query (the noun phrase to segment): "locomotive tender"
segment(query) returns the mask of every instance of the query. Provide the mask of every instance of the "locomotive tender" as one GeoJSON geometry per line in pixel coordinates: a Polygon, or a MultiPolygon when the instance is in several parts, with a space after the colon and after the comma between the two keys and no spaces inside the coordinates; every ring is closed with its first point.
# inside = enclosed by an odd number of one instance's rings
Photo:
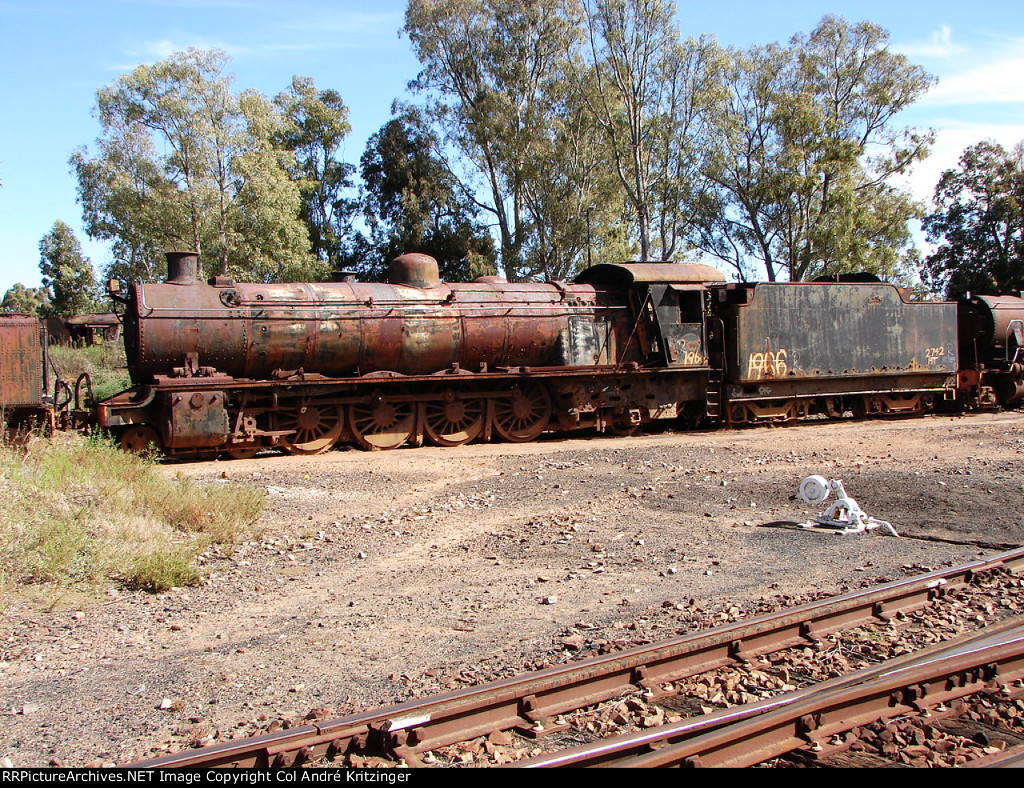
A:
{"type": "Polygon", "coordinates": [[[94,405],[94,422],[116,434],[125,449],[140,450],[155,443],[169,455],[248,457],[273,446],[295,454],[316,454],[342,442],[373,450],[425,443],[452,447],[476,440],[530,441],[546,431],[591,428],[625,434],[652,420],[678,418],[695,425],[788,422],[814,415],[913,415],[942,406],[955,409],[1014,404],[1024,396],[1024,299],[1011,296],[974,298],[963,302],[909,302],[895,285],[874,282],[726,283],[719,271],[703,265],[664,263],[598,264],[571,282],[509,283],[495,276],[450,285],[439,280],[437,262],[426,255],[406,254],[392,262],[388,283],[237,283],[227,276],[200,282],[197,254],[168,253],[169,276],[162,284],[133,284],[126,294],[113,287],[112,296],[125,304],[124,337],[133,388],[94,405]]]}

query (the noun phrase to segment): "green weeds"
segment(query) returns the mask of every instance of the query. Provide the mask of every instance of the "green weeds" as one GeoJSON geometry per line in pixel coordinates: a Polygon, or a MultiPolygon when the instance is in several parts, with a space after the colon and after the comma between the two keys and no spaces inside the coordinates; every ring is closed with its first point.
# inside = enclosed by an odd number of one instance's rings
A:
{"type": "Polygon", "coordinates": [[[32,437],[19,446],[0,445],[0,495],[5,504],[0,514],[0,595],[29,587],[58,594],[68,589],[91,589],[109,581],[154,592],[199,581],[195,558],[213,544],[230,545],[251,531],[263,508],[263,492],[230,484],[202,484],[179,474],[172,480],[154,460],[121,451],[102,438],[60,434],[52,439],[32,437]]]}
{"type": "Polygon", "coordinates": [[[130,387],[123,342],[117,342],[81,347],[74,347],[66,345],[51,345],[48,350],[51,363],[62,378],[73,386],[82,373],[88,373],[91,379],[94,398],[99,401],[130,387]]]}

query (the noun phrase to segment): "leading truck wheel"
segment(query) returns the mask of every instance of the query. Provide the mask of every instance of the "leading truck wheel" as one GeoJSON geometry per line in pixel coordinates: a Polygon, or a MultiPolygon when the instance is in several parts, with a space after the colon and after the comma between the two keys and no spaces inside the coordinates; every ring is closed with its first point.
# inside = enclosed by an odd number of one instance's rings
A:
{"type": "Polygon", "coordinates": [[[148,452],[158,452],[162,449],[160,439],[156,430],[146,425],[135,425],[130,427],[121,434],[119,441],[119,446],[123,451],[141,454],[148,452]]]}
{"type": "Polygon", "coordinates": [[[546,389],[540,384],[528,380],[516,385],[511,392],[494,400],[494,431],[503,439],[510,442],[527,442],[536,438],[547,428],[551,415],[551,401],[546,389]]]}

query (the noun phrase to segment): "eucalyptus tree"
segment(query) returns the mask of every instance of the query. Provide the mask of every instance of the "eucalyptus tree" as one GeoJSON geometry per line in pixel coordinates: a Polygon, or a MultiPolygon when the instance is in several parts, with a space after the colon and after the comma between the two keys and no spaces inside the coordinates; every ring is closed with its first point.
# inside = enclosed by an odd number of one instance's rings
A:
{"type": "Polygon", "coordinates": [[[581,58],[570,64],[572,78],[560,81],[551,87],[550,135],[535,147],[530,165],[532,174],[525,195],[525,208],[532,230],[528,247],[524,251],[525,265],[536,277],[551,280],[568,279],[588,264],[635,258],[635,244],[630,230],[629,211],[614,169],[609,166],[609,156],[604,136],[585,103],[584,92],[595,90],[592,74],[583,67],[581,58]]]}
{"type": "Polygon", "coordinates": [[[49,311],[49,294],[45,287],[27,287],[21,283],[16,283],[4,293],[0,308],[5,313],[21,313],[41,317],[46,316],[49,311]]]}
{"type": "Polygon", "coordinates": [[[151,65],[141,65],[96,94],[101,132],[95,157],[82,147],[70,159],[78,180],[78,192],[89,236],[115,243],[115,269],[134,277],[151,278],[150,256],[155,249],[185,248],[201,252],[210,271],[254,279],[309,279],[320,272],[309,250],[308,234],[299,217],[301,203],[300,184],[288,175],[295,155],[277,143],[285,120],[268,99],[253,90],[234,94],[224,52],[189,49],[151,65]]]}
{"type": "Polygon", "coordinates": [[[438,259],[442,278],[447,281],[464,281],[480,275],[495,273],[496,250],[488,228],[479,221],[479,208],[465,194],[460,184],[439,154],[439,140],[417,109],[405,106],[370,138],[360,163],[360,172],[363,182],[361,205],[368,234],[357,233],[350,257],[352,265],[371,278],[381,278],[390,260],[404,252],[420,252],[438,259]]]}
{"type": "Polygon", "coordinates": [[[721,53],[711,38],[682,40],[677,26],[675,4],[666,0],[586,0],[584,5],[590,65],[589,74],[595,87],[579,92],[603,134],[605,149],[628,205],[641,259],[672,259],[685,249],[695,216],[693,210],[705,188],[702,161],[706,151],[709,110],[716,103],[720,89],[721,53]]]}
{"type": "Polygon", "coordinates": [[[922,211],[907,192],[893,185],[892,177],[906,173],[928,153],[933,134],[894,126],[895,115],[918,99],[934,81],[924,71],[888,49],[888,32],[866,21],[855,25],[827,15],[809,35],[795,35],[788,46],[770,45],[733,52],[722,101],[714,114],[718,123],[712,138],[720,143],[705,172],[716,187],[706,201],[699,247],[735,266],[742,276],[751,274],[756,263],[770,281],[782,276],[793,280],[856,269],[895,274],[912,248],[908,222],[922,211]]]}
{"type": "Polygon", "coordinates": [[[935,289],[945,289],[948,297],[959,297],[968,292],[995,294],[1024,289],[1024,142],[1009,151],[992,141],[984,141],[964,150],[957,168],[945,171],[935,189],[934,202],[935,210],[926,217],[923,224],[929,242],[937,245],[935,251],[924,260],[924,276],[935,289]]]}
{"type": "Polygon", "coordinates": [[[350,222],[357,207],[354,200],[347,196],[352,186],[353,166],[340,158],[342,144],[351,131],[348,108],[337,90],[318,90],[312,78],[295,76],[289,89],[276,96],[275,103],[286,119],[278,133],[278,142],[286,149],[295,152],[295,162],[291,166],[292,178],[300,183],[302,188],[302,206],[300,215],[308,230],[313,255],[320,261],[336,263],[345,244],[345,237],[351,230],[350,222]]]}
{"type": "MultiPolygon", "coordinates": [[[[548,165],[552,154],[575,127],[561,112],[575,107],[560,101],[569,61],[580,48],[580,9],[575,0],[409,0],[404,26],[423,68],[413,86],[430,94],[429,112],[444,132],[443,142],[452,153],[449,159],[467,162],[471,170],[461,180],[467,193],[495,222],[501,265],[507,277],[514,280],[557,273],[566,266],[556,264],[546,252],[552,245],[537,235],[557,226],[543,206],[551,204],[551,179],[564,176],[564,170],[552,170],[548,165]]],[[[579,209],[590,204],[588,195],[573,194],[579,209]]]]}
{"type": "Polygon", "coordinates": [[[80,243],[71,228],[63,221],[56,221],[51,230],[41,240],[39,245],[40,255],[39,267],[42,275],[42,284],[49,297],[48,304],[40,304],[40,311],[48,315],[67,317],[95,312],[98,306],[96,277],[91,262],[83,255],[80,243]]]}

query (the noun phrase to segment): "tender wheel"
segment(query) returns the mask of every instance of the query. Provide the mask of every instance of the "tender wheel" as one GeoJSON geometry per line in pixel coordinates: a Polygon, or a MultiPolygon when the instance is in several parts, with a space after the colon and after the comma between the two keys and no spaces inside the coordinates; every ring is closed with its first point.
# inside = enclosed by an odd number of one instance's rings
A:
{"type": "MultiPolygon", "coordinates": [[[[340,439],[344,431],[344,408],[336,405],[317,405],[311,403],[297,409],[276,414],[275,423],[275,430],[292,431],[293,433],[282,438],[280,444],[288,453],[299,455],[314,455],[327,451],[340,439]]],[[[241,450],[246,451],[249,447],[241,450]]]]}
{"type": "Polygon", "coordinates": [[[120,448],[125,451],[134,453],[159,452],[161,448],[160,437],[154,428],[144,425],[136,425],[130,427],[122,433],[119,442],[120,448]]]}
{"type": "Polygon", "coordinates": [[[385,450],[399,448],[412,437],[416,422],[414,405],[409,402],[393,402],[383,401],[379,396],[373,398],[370,402],[353,404],[349,411],[348,423],[353,436],[358,444],[368,450],[385,450]]]}
{"type": "Polygon", "coordinates": [[[424,428],[427,438],[435,445],[449,447],[464,445],[478,437],[483,430],[484,424],[485,405],[482,400],[469,398],[463,399],[456,398],[452,389],[444,389],[444,399],[425,402],[425,419],[424,428]]]}
{"type": "Polygon", "coordinates": [[[872,415],[871,403],[867,395],[854,396],[851,401],[851,410],[855,419],[865,419],[872,415]]]}
{"type": "Polygon", "coordinates": [[[842,397],[829,397],[824,400],[825,412],[830,419],[839,419],[843,417],[846,409],[842,397]]]}
{"type": "Polygon", "coordinates": [[[510,394],[497,398],[494,402],[494,431],[503,439],[510,442],[526,442],[535,439],[547,428],[551,415],[551,404],[549,396],[545,388],[537,383],[525,381],[516,386],[510,394]]]}

